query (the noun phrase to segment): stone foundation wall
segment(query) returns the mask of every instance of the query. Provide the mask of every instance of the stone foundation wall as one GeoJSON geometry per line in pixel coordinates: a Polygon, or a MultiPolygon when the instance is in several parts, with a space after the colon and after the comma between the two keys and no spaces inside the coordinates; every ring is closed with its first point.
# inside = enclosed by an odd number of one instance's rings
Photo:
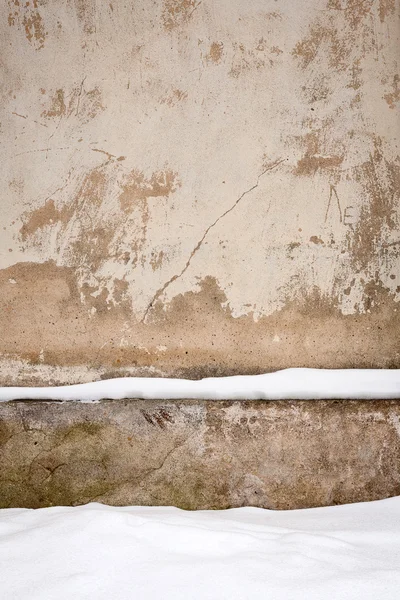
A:
{"type": "Polygon", "coordinates": [[[120,400],[93,404],[44,402],[14,402],[0,404],[0,507],[42,507],[54,505],[75,505],[93,501],[116,505],[172,505],[187,509],[215,509],[249,505],[277,509],[300,508],[379,499],[400,494],[400,401],[215,401],[164,401],[120,400]]]}

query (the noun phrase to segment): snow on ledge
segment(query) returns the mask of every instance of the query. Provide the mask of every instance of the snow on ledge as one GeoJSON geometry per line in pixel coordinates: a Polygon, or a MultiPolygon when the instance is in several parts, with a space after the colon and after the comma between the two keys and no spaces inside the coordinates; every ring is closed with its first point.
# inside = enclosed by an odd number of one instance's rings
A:
{"type": "Polygon", "coordinates": [[[55,387],[0,387],[0,402],[15,400],[48,400],[94,402],[104,399],[211,399],[242,400],[259,399],[268,400],[291,399],[387,399],[400,398],[400,370],[374,369],[346,369],[340,370],[293,368],[266,374],[247,376],[237,376],[191,380],[160,378],[127,377],[81,384],[55,387]]]}

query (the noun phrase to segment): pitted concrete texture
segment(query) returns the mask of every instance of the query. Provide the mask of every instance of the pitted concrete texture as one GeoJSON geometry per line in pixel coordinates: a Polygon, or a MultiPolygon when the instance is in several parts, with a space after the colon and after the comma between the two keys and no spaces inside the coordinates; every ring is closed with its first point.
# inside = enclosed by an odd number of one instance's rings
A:
{"type": "Polygon", "coordinates": [[[74,505],[95,501],[115,505],[172,505],[187,509],[213,509],[251,505],[276,509],[300,508],[379,499],[400,494],[400,401],[244,401],[148,401],[122,400],[88,404],[75,403],[17,402],[0,404],[0,507],[41,507],[55,505],[74,505]]]}
{"type": "Polygon", "coordinates": [[[6,0],[1,3],[0,35],[2,68],[1,122],[0,357],[0,384],[35,385],[80,382],[126,374],[197,377],[238,373],[254,373],[292,366],[323,367],[400,367],[400,335],[399,118],[400,4],[399,0],[143,0],[132,2],[81,0],[6,0]]]}

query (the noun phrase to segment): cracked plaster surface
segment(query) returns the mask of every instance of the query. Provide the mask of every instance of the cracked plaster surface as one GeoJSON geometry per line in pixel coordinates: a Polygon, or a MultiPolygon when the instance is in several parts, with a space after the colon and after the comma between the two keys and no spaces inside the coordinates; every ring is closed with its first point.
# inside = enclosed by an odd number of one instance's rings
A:
{"type": "Polygon", "coordinates": [[[131,4],[57,0],[46,3],[5,0],[0,10],[4,84],[1,91],[2,233],[0,244],[0,383],[28,385],[78,382],[122,374],[200,377],[206,375],[259,372],[291,366],[334,367],[400,367],[398,300],[400,296],[399,155],[399,1],[375,0],[271,0],[204,2],[169,0],[131,4]]]}

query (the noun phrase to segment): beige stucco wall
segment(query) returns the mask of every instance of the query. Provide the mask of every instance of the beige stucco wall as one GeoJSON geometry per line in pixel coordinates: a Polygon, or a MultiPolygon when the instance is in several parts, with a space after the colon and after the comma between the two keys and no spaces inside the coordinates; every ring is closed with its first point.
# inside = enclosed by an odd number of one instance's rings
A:
{"type": "Polygon", "coordinates": [[[28,384],[85,381],[124,373],[197,377],[208,374],[250,373],[291,366],[340,367],[400,367],[400,340],[399,115],[400,6],[397,0],[150,0],[125,2],[102,0],[6,0],[1,6],[1,60],[3,73],[1,94],[0,384],[28,384]]]}

